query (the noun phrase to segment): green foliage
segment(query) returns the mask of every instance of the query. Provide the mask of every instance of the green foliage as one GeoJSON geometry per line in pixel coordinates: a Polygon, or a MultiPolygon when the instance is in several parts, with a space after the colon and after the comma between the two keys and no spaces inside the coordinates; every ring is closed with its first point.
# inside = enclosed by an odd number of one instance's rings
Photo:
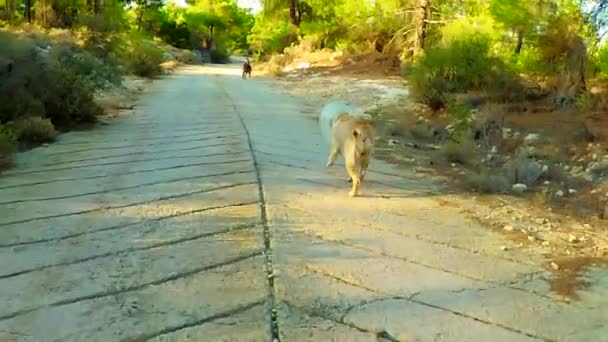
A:
{"type": "Polygon", "coordinates": [[[124,50],[120,53],[122,54],[121,58],[128,64],[128,69],[133,73],[140,76],[153,78],[161,74],[162,72],[160,65],[163,61],[163,51],[151,40],[143,36],[135,35],[131,35],[125,43],[124,50]]]}
{"type": "Polygon", "coordinates": [[[287,22],[275,21],[267,21],[259,16],[253,25],[251,33],[248,38],[248,41],[252,50],[255,55],[262,55],[278,53],[282,53],[284,49],[297,40],[297,34],[298,30],[294,26],[287,22]]]}
{"type": "Polygon", "coordinates": [[[49,53],[39,49],[31,39],[16,37],[9,33],[0,32],[0,45],[4,47],[0,52],[0,63],[3,70],[0,74],[0,123],[4,123],[28,116],[46,117],[52,120],[55,125],[64,126],[94,121],[96,115],[101,114],[101,109],[93,102],[93,94],[96,88],[90,74],[84,72],[92,70],[82,59],[77,63],[66,62],[62,47],[49,53]]]}
{"type": "Polygon", "coordinates": [[[599,75],[604,78],[608,78],[608,44],[604,43],[598,50],[594,57],[593,61],[594,61],[596,67],[597,67],[599,75]]]}
{"type": "Polygon", "coordinates": [[[485,90],[495,95],[500,99],[512,99],[520,93],[521,88],[518,78],[501,59],[492,52],[493,43],[496,39],[492,31],[492,21],[485,17],[467,18],[455,21],[445,26],[442,31],[442,40],[439,45],[428,49],[413,65],[409,74],[412,94],[418,100],[436,109],[445,106],[449,93],[462,92],[473,90],[485,90]]]}
{"type": "Polygon", "coordinates": [[[7,168],[12,166],[14,163],[14,155],[17,149],[15,135],[11,127],[4,125],[0,123],[0,171],[7,168]]]}

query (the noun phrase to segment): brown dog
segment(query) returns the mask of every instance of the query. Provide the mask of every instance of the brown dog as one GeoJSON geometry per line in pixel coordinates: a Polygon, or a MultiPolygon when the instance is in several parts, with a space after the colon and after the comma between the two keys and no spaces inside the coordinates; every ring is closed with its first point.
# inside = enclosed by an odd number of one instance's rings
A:
{"type": "Polygon", "coordinates": [[[251,77],[251,75],[252,67],[250,63],[249,58],[246,58],[246,62],[243,64],[243,68],[242,77],[244,80],[248,74],[250,79],[251,77]]]}
{"type": "Polygon", "coordinates": [[[349,194],[352,198],[358,195],[361,182],[363,181],[372,156],[374,146],[375,134],[375,129],[369,120],[365,118],[363,114],[353,107],[346,103],[342,102],[332,102],[325,106],[319,118],[322,134],[330,144],[330,149],[326,166],[328,167],[334,164],[340,153],[344,158],[346,169],[349,174],[352,184],[352,188],[349,194]]]}

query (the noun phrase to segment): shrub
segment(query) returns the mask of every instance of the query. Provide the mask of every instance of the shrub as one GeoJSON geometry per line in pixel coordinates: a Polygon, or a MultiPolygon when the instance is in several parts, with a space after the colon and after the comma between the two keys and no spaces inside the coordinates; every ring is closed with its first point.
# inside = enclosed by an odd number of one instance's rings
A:
{"type": "Polygon", "coordinates": [[[29,144],[36,144],[50,142],[54,140],[58,134],[50,120],[39,117],[28,117],[17,120],[15,123],[14,128],[15,134],[18,141],[29,144]]]}
{"type": "Polygon", "coordinates": [[[287,47],[298,40],[297,29],[289,23],[282,21],[278,22],[259,20],[256,19],[256,21],[247,40],[250,45],[253,52],[257,55],[268,55],[276,53],[281,53],[287,47]]]}
{"type": "Polygon", "coordinates": [[[163,51],[154,44],[154,42],[143,37],[135,36],[128,40],[126,49],[122,53],[124,54],[123,59],[129,66],[130,71],[139,76],[152,78],[161,74],[162,72],[160,65],[163,61],[163,51]]]}
{"type": "Polygon", "coordinates": [[[215,49],[210,51],[210,59],[212,63],[225,63],[229,62],[230,52],[224,48],[220,46],[219,46],[215,49]]]}
{"type": "Polygon", "coordinates": [[[0,62],[0,113],[0,123],[4,123],[28,116],[47,117],[57,126],[69,127],[74,124],[89,122],[93,122],[98,114],[102,113],[101,108],[94,103],[93,96],[96,86],[86,71],[91,71],[95,68],[83,62],[73,63],[67,62],[68,48],[53,48],[49,51],[40,49],[31,39],[20,37],[4,32],[0,32],[0,62]]]}
{"type": "Polygon", "coordinates": [[[471,166],[476,164],[479,158],[479,154],[476,146],[472,139],[464,138],[459,141],[455,140],[451,140],[449,141],[441,147],[440,152],[443,156],[448,162],[457,163],[468,166],[471,166]]]}
{"type": "Polygon", "coordinates": [[[418,100],[434,108],[444,107],[449,93],[462,92],[473,90],[486,90],[492,92],[503,92],[509,94],[515,93],[514,88],[518,83],[518,79],[507,67],[502,61],[491,54],[493,38],[486,25],[481,25],[479,29],[470,19],[463,19],[447,25],[442,31],[443,35],[442,43],[438,46],[427,50],[425,54],[418,58],[413,64],[409,73],[412,95],[418,100]]]}
{"type": "Polygon", "coordinates": [[[49,84],[47,84],[47,94],[44,98],[43,102],[45,107],[46,117],[50,118],[54,125],[58,127],[70,127],[75,125],[95,122],[97,116],[103,114],[103,110],[95,103],[94,99],[95,85],[86,76],[76,72],[68,66],[62,64],[57,61],[49,64],[48,69],[48,74],[49,84]]]}
{"type": "Polygon", "coordinates": [[[16,151],[16,140],[11,128],[4,125],[0,124],[0,170],[8,168],[14,165],[14,155],[16,151]]]}
{"type": "Polygon", "coordinates": [[[509,191],[512,185],[508,178],[495,170],[482,169],[481,171],[468,174],[465,179],[465,185],[470,189],[480,193],[505,193],[509,191]]]}

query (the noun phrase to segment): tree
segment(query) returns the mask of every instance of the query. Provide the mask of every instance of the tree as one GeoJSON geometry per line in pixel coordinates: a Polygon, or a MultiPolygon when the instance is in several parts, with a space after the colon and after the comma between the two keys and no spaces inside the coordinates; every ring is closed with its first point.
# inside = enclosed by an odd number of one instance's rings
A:
{"type": "Polygon", "coordinates": [[[413,51],[414,56],[420,55],[425,47],[425,42],[427,34],[427,28],[431,4],[431,0],[417,0],[415,15],[415,28],[416,32],[415,37],[413,51]]]}

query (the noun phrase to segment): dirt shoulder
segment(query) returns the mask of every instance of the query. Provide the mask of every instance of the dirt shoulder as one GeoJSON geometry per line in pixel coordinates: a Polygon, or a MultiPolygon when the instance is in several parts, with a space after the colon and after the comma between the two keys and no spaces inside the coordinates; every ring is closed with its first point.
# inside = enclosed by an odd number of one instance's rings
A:
{"type": "Polygon", "coordinates": [[[608,252],[608,234],[606,222],[594,217],[584,217],[574,214],[567,203],[575,199],[562,198],[561,205],[549,205],[538,200],[540,191],[516,195],[505,194],[485,195],[470,191],[463,184],[471,172],[464,166],[454,163],[446,163],[439,144],[423,137],[416,124],[425,121],[425,108],[408,99],[408,90],[401,78],[373,74],[369,77],[363,74],[346,75],[345,71],[336,72],[327,69],[323,71],[302,68],[273,80],[276,88],[307,100],[312,105],[318,107],[330,99],[348,100],[373,114],[380,133],[376,157],[403,167],[403,172],[412,172],[445,185],[445,194],[439,198],[445,206],[457,207],[471,219],[483,224],[489,229],[500,232],[513,242],[500,248],[507,254],[514,249],[531,249],[546,257],[546,268],[556,273],[556,291],[569,295],[573,295],[573,288],[582,284],[579,278],[588,267],[605,265],[608,252]]]}

